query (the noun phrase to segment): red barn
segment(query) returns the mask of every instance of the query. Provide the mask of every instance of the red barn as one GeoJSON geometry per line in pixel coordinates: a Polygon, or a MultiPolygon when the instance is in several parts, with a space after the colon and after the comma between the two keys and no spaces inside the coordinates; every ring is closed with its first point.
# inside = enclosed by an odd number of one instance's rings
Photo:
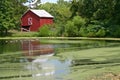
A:
{"type": "Polygon", "coordinates": [[[38,31],[40,27],[46,24],[53,24],[53,16],[44,10],[37,10],[32,9],[28,10],[25,14],[24,13],[21,19],[21,31],[38,31]]]}

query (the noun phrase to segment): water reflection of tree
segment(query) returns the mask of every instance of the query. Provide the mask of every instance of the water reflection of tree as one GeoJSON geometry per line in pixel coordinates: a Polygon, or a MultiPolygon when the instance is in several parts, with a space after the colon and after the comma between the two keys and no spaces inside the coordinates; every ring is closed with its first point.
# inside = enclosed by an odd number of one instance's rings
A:
{"type": "Polygon", "coordinates": [[[15,62],[15,63],[20,61],[20,58],[18,57],[23,56],[21,54],[17,53],[17,52],[21,50],[20,44],[18,40],[0,40],[0,55],[1,53],[0,57],[1,61],[0,59],[0,63],[8,62],[12,63],[15,62]]]}
{"type": "Polygon", "coordinates": [[[5,45],[6,45],[5,40],[0,40],[0,54],[3,54],[4,49],[5,45]]]}
{"type": "Polygon", "coordinates": [[[4,54],[12,52],[20,51],[21,47],[19,41],[17,40],[0,40],[0,54],[4,53],[4,54]]]}
{"type": "MultiPolygon", "coordinates": [[[[71,43],[65,44],[69,46],[65,47],[57,48],[56,47],[55,52],[58,53],[70,51],[76,51],[77,49],[77,51],[85,49],[99,48],[104,47],[114,47],[112,46],[116,47],[114,46],[120,46],[119,42],[113,41],[106,41],[102,40],[102,41],[97,40],[99,41],[95,40],[81,40],[81,42],[79,43],[71,43]]],[[[64,44],[63,43],[63,45],[64,45],[64,44]]],[[[56,55],[57,55],[57,54],[56,53],[56,55]]]]}

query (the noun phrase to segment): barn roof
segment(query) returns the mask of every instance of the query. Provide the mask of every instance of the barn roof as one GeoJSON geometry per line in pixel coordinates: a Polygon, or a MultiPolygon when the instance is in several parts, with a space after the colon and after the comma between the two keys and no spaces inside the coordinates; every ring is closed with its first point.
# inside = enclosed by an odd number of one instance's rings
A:
{"type": "Polygon", "coordinates": [[[41,17],[46,17],[53,18],[53,16],[51,14],[44,10],[39,10],[31,9],[29,10],[38,16],[41,17]]]}

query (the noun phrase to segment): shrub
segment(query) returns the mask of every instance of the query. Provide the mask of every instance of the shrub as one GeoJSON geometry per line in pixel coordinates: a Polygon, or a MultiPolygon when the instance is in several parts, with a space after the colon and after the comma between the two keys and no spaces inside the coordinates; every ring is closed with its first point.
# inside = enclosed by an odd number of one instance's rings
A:
{"type": "Polygon", "coordinates": [[[103,37],[107,34],[106,33],[105,29],[99,29],[97,33],[96,34],[97,37],[103,37]]]}
{"type": "Polygon", "coordinates": [[[79,16],[75,16],[71,21],[67,21],[66,25],[65,26],[65,30],[64,35],[70,37],[74,37],[79,36],[79,32],[80,28],[84,26],[86,24],[85,19],[79,16]]]}
{"type": "Polygon", "coordinates": [[[70,37],[72,37],[77,36],[78,32],[78,30],[76,26],[75,27],[74,22],[70,21],[69,20],[65,26],[65,31],[64,35],[70,37]]]}
{"type": "Polygon", "coordinates": [[[119,37],[120,39],[120,25],[112,25],[111,27],[110,25],[109,32],[112,37],[119,37]]]}
{"type": "Polygon", "coordinates": [[[80,32],[79,30],[79,34],[80,36],[89,37],[104,37],[106,34],[106,30],[104,29],[105,28],[100,25],[96,25],[90,24],[86,27],[81,27],[80,32]]]}
{"type": "Polygon", "coordinates": [[[79,32],[79,36],[87,37],[88,32],[86,27],[81,27],[79,32]]]}
{"type": "Polygon", "coordinates": [[[48,37],[50,32],[50,28],[49,25],[45,25],[41,27],[40,27],[38,32],[38,36],[43,37],[48,37]]]}
{"type": "Polygon", "coordinates": [[[85,19],[79,16],[75,16],[72,21],[73,23],[74,21],[74,25],[77,26],[78,30],[80,30],[80,28],[86,24],[86,23],[85,19]]]}
{"type": "Polygon", "coordinates": [[[64,24],[65,26],[65,24],[60,23],[58,24],[59,23],[55,24],[55,28],[56,26],[55,31],[55,36],[64,36],[65,28],[64,24]]]}

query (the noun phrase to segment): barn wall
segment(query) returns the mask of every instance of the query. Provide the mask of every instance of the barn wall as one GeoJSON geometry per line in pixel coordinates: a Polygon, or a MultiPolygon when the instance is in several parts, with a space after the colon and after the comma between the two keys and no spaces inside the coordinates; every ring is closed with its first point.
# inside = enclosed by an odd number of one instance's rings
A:
{"type": "Polygon", "coordinates": [[[40,26],[42,26],[46,24],[53,24],[53,19],[51,18],[40,18],[40,26]]]}

